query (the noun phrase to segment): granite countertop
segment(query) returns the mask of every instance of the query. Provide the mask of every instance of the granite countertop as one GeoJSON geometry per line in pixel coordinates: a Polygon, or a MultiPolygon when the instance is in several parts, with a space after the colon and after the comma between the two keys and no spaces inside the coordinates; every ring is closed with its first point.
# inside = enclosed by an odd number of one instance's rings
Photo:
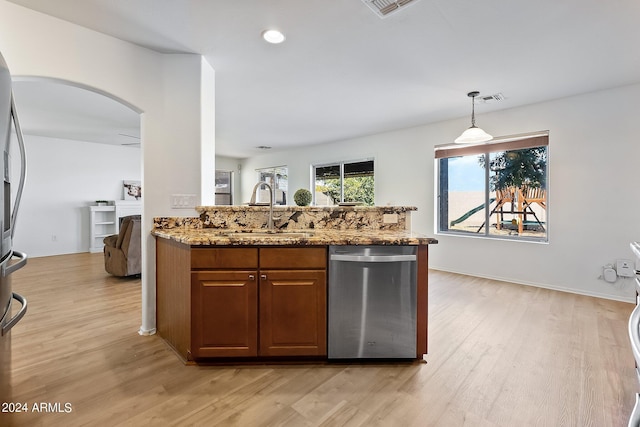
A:
{"type": "Polygon", "coordinates": [[[255,245],[287,245],[310,246],[333,245],[425,245],[439,243],[436,239],[419,234],[406,231],[397,231],[338,229],[301,229],[277,232],[270,235],[265,229],[245,230],[239,230],[204,228],[199,229],[178,227],[180,228],[156,229],[152,230],[152,235],[190,245],[227,245],[232,246],[255,245]]]}

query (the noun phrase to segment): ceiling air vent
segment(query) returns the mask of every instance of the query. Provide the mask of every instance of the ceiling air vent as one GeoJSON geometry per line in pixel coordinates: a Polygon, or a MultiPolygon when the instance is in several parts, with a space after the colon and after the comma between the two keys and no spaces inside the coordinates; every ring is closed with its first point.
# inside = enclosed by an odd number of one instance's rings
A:
{"type": "Polygon", "coordinates": [[[381,18],[384,18],[389,15],[400,10],[409,5],[417,2],[419,0],[362,0],[373,12],[381,18]]]}
{"type": "Polygon", "coordinates": [[[496,94],[490,95],[483,95],[478,97],[477,100],[483,103],[492,103],[502,101],[506,98],[504,96],[501,92],[496,94]]]}

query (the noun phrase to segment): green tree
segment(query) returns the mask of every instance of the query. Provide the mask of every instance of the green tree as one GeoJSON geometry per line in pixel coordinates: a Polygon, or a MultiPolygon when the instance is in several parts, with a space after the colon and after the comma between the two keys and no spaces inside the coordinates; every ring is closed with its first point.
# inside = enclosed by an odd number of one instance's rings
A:
{"type": "MultiPolygon", "coordinates": [[[[359,176],[357,177],[349,177],[344,180],[344,202],[361,202],[365,205],[370,206],[374,205],[374,176],[359,176]]],[[[333,180],[326,180],[322,189],[321,188],[322,193],[332,198],[332,199],[336,204],[340,202],[340,180],[337,179],[333,180]]],[[[320,190],[319,185],[316,189],[320,190]]]]}
{"type": "MultiPolygon", "coordinates": [[[[536,147],[525,149],[508,151],[499,153],[489,162],[490,171],[494,173],[490,176],[490,182],[491,190],[502,189],[509,187],[514,187],[519,188],[525,186],[546,188],[546,172],[547,152],[546,147],[536,147]]],[[[486,156],[479,156],[479,163],[484,169],[486,162],[486,156]]]]}
{"type": "Polygon", "coordinates": [[[341,201],[340,182],[339,180],[326,180],[324,187],[321,192],[331,198],[334,204],[338,204],[341,201]]]}
{"type": "Polygon", "coordinates": [[[358,177],[354,177],[346,178],[344,184],[344,201],[349,202],[361,202],[365,205],[370,206],[374,205],[374,176],[360,176],[358,177]]]}

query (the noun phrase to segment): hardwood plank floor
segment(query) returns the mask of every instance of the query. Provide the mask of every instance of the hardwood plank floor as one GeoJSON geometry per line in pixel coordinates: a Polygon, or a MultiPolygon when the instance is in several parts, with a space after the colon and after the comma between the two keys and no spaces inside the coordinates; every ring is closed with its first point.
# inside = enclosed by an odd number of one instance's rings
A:
{"type": "Polygon", "coordinates": [[[29,312],[12,331],[12,401],[28,404],[29,413],[0,413],[0,426],[413,426],[625,426],[638,388],[626,327],[631,304],[434,271],[430,272],[429,354],[423,364],[327,364],[232,366],[185,366],[158,336],[140,337],[140,279],[115,279],[104,272],[102,255],[89,253],[32,259],[14,276],[14,290],[28,297],[29,312]],[[32,412],[34,403],[59,403],[63,412],[32,412]],[[65,403],[70,404],[70,412],[64,413],[65,403]]]}

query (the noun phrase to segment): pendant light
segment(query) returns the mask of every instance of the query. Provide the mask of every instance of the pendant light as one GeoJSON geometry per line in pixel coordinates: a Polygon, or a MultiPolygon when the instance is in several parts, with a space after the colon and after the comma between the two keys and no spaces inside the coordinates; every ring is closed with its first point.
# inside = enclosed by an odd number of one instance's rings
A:
{"type": "Polygon", "coordinates": [[[474,112],[475,97],[479,95],[479,91],[471,91],[467,95],[472,98],[472,106],[471,127],[464,131],[454,142],[459,144],[478,143],[485,142],[491,140],[493,137],[480,128],[475,126],[475,110],[474,112]]]}

